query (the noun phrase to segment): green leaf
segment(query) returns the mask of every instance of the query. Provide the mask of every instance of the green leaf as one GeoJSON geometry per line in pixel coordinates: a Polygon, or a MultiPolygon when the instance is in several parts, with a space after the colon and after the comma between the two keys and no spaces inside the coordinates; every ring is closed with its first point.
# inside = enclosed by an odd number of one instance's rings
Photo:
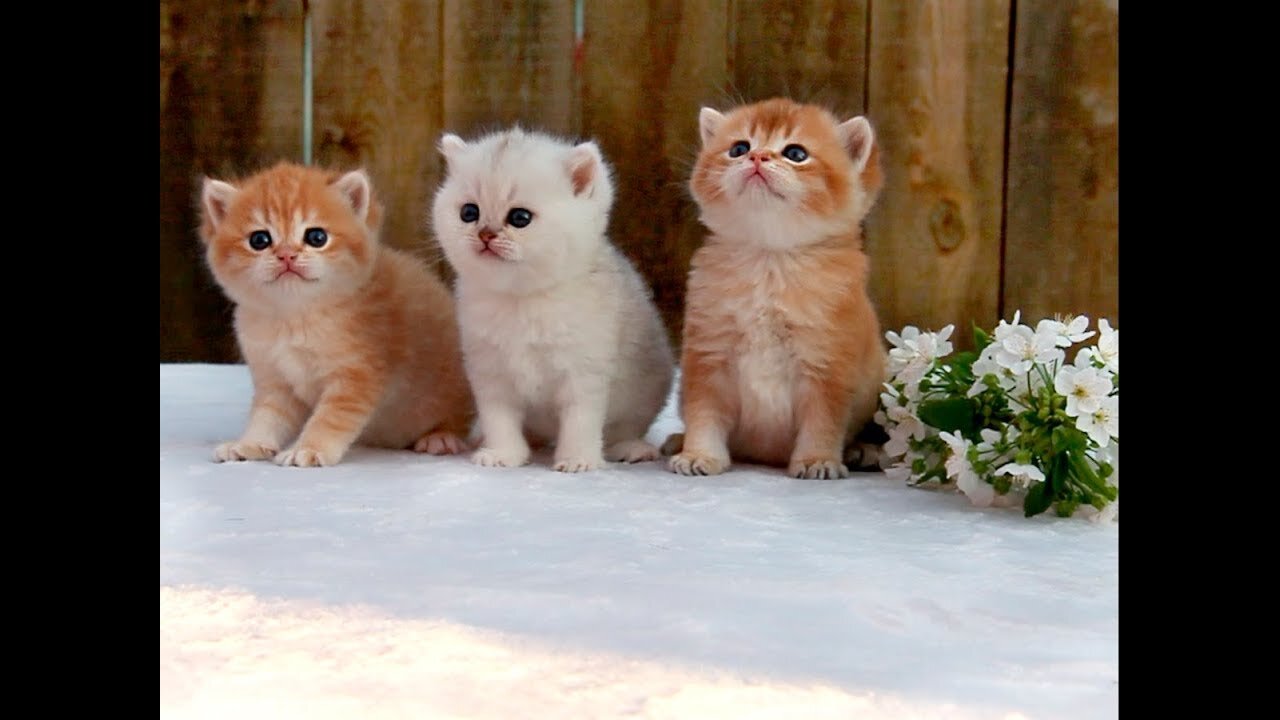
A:
{"type": "Polygon", "coordinates": [[[1052,496],[1048,493],[1046,483],[1037,483],[1028,492],[1024,500],[1024,517],[1031,517],[1043,513],[1049,508],[1053,500],[1052,496]]]}
{"type": "Polygon", "coordinates": [[[943,399],[922,402],[919,407],[919,417],[923,422],[940,430],[950,432],[958,432],[966,436],[972,436],[974,432],[976,404],[968,398],[960,397],[952,397],[943,399]]]}
{"type": "Polygon", "coordinates": [[[975,323],[973,323],[973,334],[976,351],[980,354],[992,341],[992,337],[975,323]]]}

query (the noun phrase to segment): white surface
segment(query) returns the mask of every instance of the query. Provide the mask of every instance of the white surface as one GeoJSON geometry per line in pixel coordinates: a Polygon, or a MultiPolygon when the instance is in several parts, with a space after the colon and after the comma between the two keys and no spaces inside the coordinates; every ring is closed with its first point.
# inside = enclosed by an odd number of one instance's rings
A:
{"type": "MultiPolygon", "coordinates": [[[[1043,516],[1028,520],[1018,510],[972,508],[960,494],[912,489],[876,474],[857,474],[846,480],[795,480],[774,469],[739,466],[715,478],[683,478],[650,463],[570,476],[550,471],[544,454],[520,469],[478,469],[465,459],[357,448],[333,469],[283,469],[266,462],[217,465],[210,460],[215,443],[239,436],[251,398],[247,372],[243,366],[160,365],[160,460],[161,716],[167,718],[616,718],[1012,718],[1109,718],[1118,716],[1118,526],[1043,516]]],[[[667,411],[650,436],[658,441],[680,425],[667,411]]]]}

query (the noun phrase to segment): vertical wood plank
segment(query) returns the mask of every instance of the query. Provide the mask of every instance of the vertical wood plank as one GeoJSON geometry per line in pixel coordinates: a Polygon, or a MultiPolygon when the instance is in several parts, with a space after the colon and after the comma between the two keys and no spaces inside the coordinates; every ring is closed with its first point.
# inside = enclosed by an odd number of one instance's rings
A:
{"type": "Polygon", "coordinates": [[[231,306],[208,272],[198,234],[198,205],[202,176],[236,177],[281,159],[300,159],[302,8],[298,0],[254,1],[200,0],[160,1],[160,362],[233,362],[239,359],[231,325],[231,306]]]}
{"type": "Polygon", "coordinates": [[[1021,309],[1024,319],[1032,322],[1056,314],[1084,314],[1094,318],[1105,317],[1118,325],[1118,3],[1114,0],[1018,0],[1009,150],[1004,315],[1021,309]]]}
{"type": "Polygon", "coordinates": [[[441,55],[442,0],[388,0],[384,2],[363,2],[359,0],[312,0],[314,51],[314,155],[317,165],[346,170],[362,167],[368,172],[385,211],[381,237],[386,244],[413,252],[428,261],[440,274],[448,276],[438,247],[429,232],[429,205],[441,178],[436,148],[442,126],[443,89],[441,55]]]}
{"type": "Polygon", "coordinates": [[[1010,0],[974,0],[970,2],[915,0],[908,2],[872,2],[868,115],[878,134],[887,182],[867,221],[867,246],[872,268],[871,290],[885,328],[899,330],[907,324],[936,330],[949,323],[956,326],[954,341],[959,349],[972,347],[971,322],[988,327],[997,319],[999,298],[1005,113],[1010,0]]]}
{"type": "Polygon", "coordinates": [[[583,134],[594,138],[615,170],[616,194],[610,225],[611,239],[634,261],[649,283],[674,343],[678,343],[689,260],[704,236],[687,183],[699,147],[698,114],[701,105],[722,107],[727,81],[727,0],[697,1],[667,0],[618,0],[586,3],[582,101],[583,134]]]}
{"type": "Polygon", "coordinates": [[[568,136],[577,133],[578,111],[574,96],[574,40],[573,3],[568,0],[444,0],[443,58],[444,128],[467,137],[521,122],[524,126],[568,136]]]}
{"type": "Polygon", "coordinates": [[[787,96],[796,101],[820,104],[851,115],[861,113],[865,104],[868,0],[737,0],[733,5],[731,28],[733,39],[731,72],[735,87],[743,100],[756,101],[775,96],[787,96]]]}

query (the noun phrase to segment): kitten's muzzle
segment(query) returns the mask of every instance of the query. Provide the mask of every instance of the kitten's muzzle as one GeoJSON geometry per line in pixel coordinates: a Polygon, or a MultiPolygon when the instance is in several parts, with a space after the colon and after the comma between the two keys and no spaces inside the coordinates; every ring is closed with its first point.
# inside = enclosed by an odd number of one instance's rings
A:
{"type": "Polygon", "coordinates": [[[497,238],[497,232],[486,226],[481,228],[478,234],[481,241],[487,245],[488,243],[497,238]]]}

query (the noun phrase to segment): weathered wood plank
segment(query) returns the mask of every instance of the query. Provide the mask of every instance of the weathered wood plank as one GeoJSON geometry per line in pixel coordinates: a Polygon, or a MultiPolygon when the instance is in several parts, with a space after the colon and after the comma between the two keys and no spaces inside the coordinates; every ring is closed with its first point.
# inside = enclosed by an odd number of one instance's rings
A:
{"type": "Polygon", "coordinates": [[[999,298],[1005,113],[1010,7],[1009,0],[976,0],[972,2],[926,1],[872,3],[868,116],[877,132],[887,182],[867,222],[867,244],[872,270],[871,290],[885,328],[898,330],[907,324],[936,330],[949,323],[956,325],[955,342],[958,347],[972,347],[970,323],[988,326],[997,319],[999,298]]]}
{"type": "Polygon", "coordinates": [[[1092,318],[1107,317],[1118,327],[1118,6],[1116,0],[1018,1],[1009,147],[1004,315],[1019,309],[1029,321],[1058,314],[1085,314],[1092,318]]]}
{"type": "Polygon", "coordinates": [[[443,60],[444,128],[467,137],[520,122],[527,127],[572,136],[577,130],[577,104],[574,100],[574,31],[572,2],[545,0],[444,0],[443,37],[443,60]]]}
{"type": "Polygon", "coordinates": [[[446,263],[429,231],[428,215],[431,200],[441,178],[436,148],[443,122],[443,92],[441,46],[442,1],[438,0],[391,0],[371,3],[358,0],[312,0],[314,51],[314,155],[316,164],[345,170],[362,167],[369,173],[384,208],[382,240],[392,246],[412,251],[427,260],[444,276],[446,263]]]}
{"type": "Polygon", "coordinates": [[[689,260],[705,235],[686,184],[699,148],[698,113],[702,105],[722,106],[727,82],[727,0],[701,2],[624,0],[615,2],[586,3],[582,99],[583,135],[595,138],[615,170],[616,195],[610,226],[611,239],[634,261],[653,288],[657,304],[674,341],[678,343],[689,260]]]}
{"type": "Polygon", "coordinates": [[[737,0],[733,5],[730,27],[732,42],[731,75],[741,100],[756,101],[775,96],[785,96],[797,101],[824,105],[853,115],[862,112],[865,102],[868,0],[737,0]]]}
{"type": "Polygon", "coordinates": [[[161,0],[160,9],[160,362],[231,362],[239,360],[231,326],[231,307],[207,269],[198,234],[198,202],[202,176],[231,177],[245,175],[282,158],[300,160],[302,6],[297,0],[258,1],[196,0],[161,0]]]}

